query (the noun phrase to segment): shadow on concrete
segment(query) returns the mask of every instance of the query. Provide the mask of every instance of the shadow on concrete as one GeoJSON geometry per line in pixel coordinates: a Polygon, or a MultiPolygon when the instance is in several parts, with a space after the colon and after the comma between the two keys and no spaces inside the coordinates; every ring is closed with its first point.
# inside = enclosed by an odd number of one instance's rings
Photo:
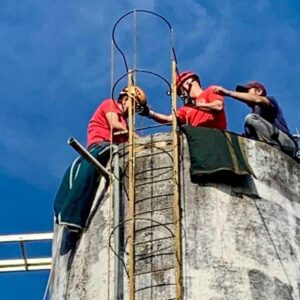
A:
{"type": "Polygon", "coordinates": [[[61,242],[59,253],[61,257],[69,253],[68,257],[67,270],[68,271],[70,270],[76,251],[78,245],[82,235],[82,233],[69,231],[66,227],[64,227],[61,242]]]}

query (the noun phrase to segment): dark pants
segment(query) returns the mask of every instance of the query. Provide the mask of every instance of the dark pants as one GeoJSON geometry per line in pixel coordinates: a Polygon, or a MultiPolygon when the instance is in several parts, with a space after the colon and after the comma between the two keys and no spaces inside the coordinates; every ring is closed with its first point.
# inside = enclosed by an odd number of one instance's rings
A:
{"type": "MultiPolygon", "coordinates": [[[[73,229],[81,230],[84,228],[92,206],[93,200],[95,196],[100,175],[94,166],[89,162],[81,157],[78,157],[66,171],[56,196],[54,203],[54,209],[58,224],[66,225],[73,229]]],[[[106,142],[102,142],[101,144],[95,145],[88,150],[101,164],[106,165],[109,159],[110,151],[108,150],[103,152],[104,148],[110,144],[106,142]]]]}
{"type": "Polygon", "coordinates": [[[282,131],[276,128],[271,124],[267,121],[258,115],[251,113],[246,116],[245,121],[245,135],[246,137],[254,139],[265,142],[280,149],[287,154],[293,157],[295,157],[297,149],[295,142],[293,141],[291,137],[282,131]]]}

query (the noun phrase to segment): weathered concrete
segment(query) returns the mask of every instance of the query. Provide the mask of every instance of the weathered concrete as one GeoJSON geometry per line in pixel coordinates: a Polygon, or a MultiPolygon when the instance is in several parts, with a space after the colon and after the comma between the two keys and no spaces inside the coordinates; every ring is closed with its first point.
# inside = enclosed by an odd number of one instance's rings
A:
{"type": "MultiPolygon", "coordinates": [[[[300,273],[299,263],[300,251],[300,166],[280,151],[262,143],[246,140],[246,151],[250,164],[256,175],[256,179],[252,177],[233,186],[219,183],[195,184],[191,183],[189,173],[189,161],[187,145],[183,143],[181,177],[182,188],[181,193],[183,213],[182,219],[183,231],[183,279],[185,299],[217,300],[226,299],[269,299],[299,299],[300,273]]],[[[171,156],[172,146],[168,133],[141,138],[138,142],[149,145],[139,148],[136,161],[136,247],[136,299],[171,299],[175,297],[174,250],[172,200],[172,161],[171,156]]],[[[71,299],[75,300],[114,299],[114,271],[112,206],[109,190],[96,210],[89,227],[83,235],[77,238],[64,231],[62,243],[57,239],[52,251],[57,254],[54,259],[53,278],[51,285],[51,300],[71,299]]],[[[128,238],[127,163],[125,152],[122,166],[124,171],[122,200],[123,208],[121,215],[125,226],[120,226],[121,236],[121,256],[126,268],[121,267],[118,276],[122,284],[119,289],[119,299],[128,299],[127,282],[128,238]]],[[[61,235],[62,228],[56,234],[61,235]]]]}
{"type": "Polygon", "coordinates": [[[68,299],[112,299],[110,292],[113,291],[113,255],[109,246],[110,237],[112,225],[112,205],[110,200],[109,193],[105,194],[104,198],[100,197],[105,181],[103,177],[95,199],[95,213],[87,230],[80,236],[76,233],[69,232],[65,227],[56,227],[53,248],[53,258],[54,262],[52,272],[52,279],[50,285],[50,299],[55,299],[59,300],[68,299]],[[102,199],[99,203],[98,199],[102,199]]]}
{"type": "Polygon", "coordinates": [[[185,291],[186,299],[258,299],[299,299],[298,283],[300,278],[299,258],[300,253],[299,234],[300,168],[298,164],[281,152],[263,143],[251,141],[246,141],[246,150],[249,162],[256,175],[257,179],[252,177],[238,186],[230,186],[222,184],[207,184],[191,185],[188,172],[189,165],[188,152],[184,151],[186,166],[183,173],[185,185],[189,191],[185,193],[184,206],[184,223],[185,260],[184,264],[185,276],[185,291]]]}

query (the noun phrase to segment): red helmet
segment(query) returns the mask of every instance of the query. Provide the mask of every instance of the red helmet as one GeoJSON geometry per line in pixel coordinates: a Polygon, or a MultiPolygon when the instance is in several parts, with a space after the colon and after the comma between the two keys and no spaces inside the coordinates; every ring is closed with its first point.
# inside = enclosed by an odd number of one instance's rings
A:
{"type": "Polygon", "coordinates": [[[183,72],[182,72],[178,75],[177,76],[176,81],[177,95],[181,96],[180,95],[180,88],[185,81],[190,78],[193,78],[200,83],[200,79],[198,75],[195,73],[191,71],[185,71],[183,72]]]}

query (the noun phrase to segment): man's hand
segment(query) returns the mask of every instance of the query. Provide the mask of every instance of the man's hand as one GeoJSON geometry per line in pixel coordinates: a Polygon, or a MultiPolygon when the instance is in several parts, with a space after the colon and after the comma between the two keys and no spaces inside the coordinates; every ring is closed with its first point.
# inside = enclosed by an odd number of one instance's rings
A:
{"type": "Polygon", "coordinates": [[[216,86],[213,91],[214,91],[214,93],[224,96],[228,96],[230,93],[230,91],[221,86],[216,86]]]}
{"type": "Polygon", "coordinates": [[[137,110],[137,112],[140,116],[144,116],[149,117],[150,113],[150,111],[149,107],[145,104],[144,105],[140,105],[137,110]]]}

